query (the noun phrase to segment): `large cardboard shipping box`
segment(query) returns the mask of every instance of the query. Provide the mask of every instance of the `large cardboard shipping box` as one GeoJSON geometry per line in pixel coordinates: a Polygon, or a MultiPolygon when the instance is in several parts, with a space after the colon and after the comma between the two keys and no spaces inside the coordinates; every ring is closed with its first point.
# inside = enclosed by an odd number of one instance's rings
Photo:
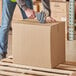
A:
{"type": "Polygon", "coordinates": [[[64,63],[65,59],[65,23],[63,22],[48,23],[42,24],[36,21],[32,20],[27,20],[25,21],[18,21],[14,23],[13,24],[13,28],[12,43],[12,50],[14,59],[14,63],[22,64],[30,66],[45,68],[52,68],[56,66],[61,63],[64,63]]]}
{"type": "Polygon", "coordinates": [[[12,55],[12,31],[10,31],[8,37],[8,44],[7,53],[7,57],[12,55]]]}
{"type": "Polygon", "coordinates": [[[67,45],[66,51],[66,56],[67,54],[66,58],[66,61],[72,62],[76,62],[76,40],[72,40],[74,41],[67,41],[66,47],[67,45]]]}

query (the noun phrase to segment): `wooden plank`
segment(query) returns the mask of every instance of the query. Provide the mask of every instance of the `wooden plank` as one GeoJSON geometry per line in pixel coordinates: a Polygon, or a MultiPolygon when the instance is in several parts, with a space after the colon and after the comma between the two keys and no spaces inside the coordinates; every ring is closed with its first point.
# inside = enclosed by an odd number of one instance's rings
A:
{"type": "Polygon", "coordinates": [[[73,71],[76,71],[76,66],[63,64],[59,64],[56,68],[61,69],[73,71]]]}
{"type": "Polygon", "coordinates": [[[49,72],[51,73],[47,72],[49,73],[45,72],[36,71],[30,70],[28,70],[24,69],[26,70],[17,68],[10,67],[0,66],[0,71],[2,71],[11,72],[17,74],[15,73],[24,74],[30,74],[37,75],[50,76],[68,76],[70,74],[63,74],[65,73],[61,74],[60,72],[60,74],[49,72]]]}
{"type": "Polygon", "coordinates": [[[15,64],[7,63],[0,62],[0,70],[5,70],[9,69],[9,71],[13,71],[14,73],[14,71],[19,72],[31,74],[42,75],[51,75],[62,76],[60,75],[65,76],[72,74],[74,72],[72,71],[63,70],[55,69],[51,69],[41,68],[28,66],[23,65],[19,65],[15,64]]]}
{"type": "Polygon", "coordinates": [[[70,65],[76,66],[76,62],[70,62],[68,61],[63,64],[70,65]]]}
{"type": "Polygon", "coordinates": [[[35,75],[24,74],[14,73],[12,72],[0,71],[0,76],[33,76],[35,75]]]}
{"type": "Polygon", "coordinates": [[[36,70],[40,71],[38,70],[42,71],[51,72],[55,72],[68,73],[72,73],[74,71],[68,71],[56,69],[52,69],[44,68],[35,67],[23,65],[17,64],[6,63],[0,62],[0,67],[2,65],[3,66],[7,66],[16,68],[25,69],[36,70]]]}
{"type": "MultiPolygon", "coordinates": [[[[76,65],[75,67],[76,64],[74,63],[67,63],[67,62],[63,64],[60,64],[54,69],[41,68],[37,67],[28,66],[16,64],[3,62],[0,62],[0,74],[2,74],[2,73],[8,75],[5,73],[9,72],[8,74],[15,74],[16,73],[17,76],[18,76],[17,74],[21,74],[19,76],[25,76],[25,74],[31,74],[32,76],[36,75],[37,76],[43,75],[44,76],[76,76],[76,73],[74,73],[76,70],[76,65]],[[71,65],[70,66],[70,64],[71,64],[71,65]],[[73,64],[74,64],[74,65],[73,66],[73,64]],[[4,72],[4,73],[3,73],[3,72],[4,72]]],[[[10,76],[11,76],[12,75],[10,75],[10,76]]]]}
{"type": "Polygon", "coordinates": [[[15,73],[11,72],[4,71],[0,71],[0,76],[2,75],[3,76],[22,76],[23,75],[24,76],[24,74],[15,73]]]}

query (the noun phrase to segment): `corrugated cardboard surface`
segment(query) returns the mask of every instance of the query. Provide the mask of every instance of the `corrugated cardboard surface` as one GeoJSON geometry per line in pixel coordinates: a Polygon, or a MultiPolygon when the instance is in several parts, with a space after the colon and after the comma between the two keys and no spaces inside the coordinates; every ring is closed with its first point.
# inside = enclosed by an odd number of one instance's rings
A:
{"type": "Polygon", "coordinates": [[[7,56],[11,56],[12,54],[12,31],[9,31],[8,40],[8,50],[7,48],[8,52],[7,50],[7,56]]]}
{"type": "Polygon", "coordinates": [[[64,22],[48,23],[50,24],[45,23],[47,24],[41,24],[35,21],[34,21],[28,20],[30,21],[19,21],[13,24],[13,33],[12,40],[13,38],[12,43],[12,50],[14,59],[14,63],[22,64],[27,65],[33,66],[46,68],[50,68],[54,67],[60,63],[64,63],[65,59],[65,26],[64,22]]]}
{"type": "Polygon", "coordinates": [[[75,62],[76,62],[76,40],[72,40],[74,41],[67,41],[66,49],[66,53],[67,57],[66,55],[66,61],[75,62]]]}
{"type": "Polygon", "coordinates": [[[68,5],[69,7],[68,2],[51,2],[51,16],[57,20],[58,21],[67,21],[67,16],[68,10],[67,12],[68,8],[68,5]]]}

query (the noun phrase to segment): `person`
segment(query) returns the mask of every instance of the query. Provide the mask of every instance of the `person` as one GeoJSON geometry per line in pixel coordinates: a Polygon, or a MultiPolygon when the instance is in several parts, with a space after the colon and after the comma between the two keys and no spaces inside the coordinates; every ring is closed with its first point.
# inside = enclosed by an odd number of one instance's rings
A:
{"type": "MultiPolygon", "coordinates": [[[[8,41],[8,32],[10,28],[12,17],[17,3],[15,2],[11,2],[11,0],[1,0],[3,1],[2,12],[2,20],[0,30],[0,59],[5,58],[7,53],[8,41]]],[[[32,12],[33,12],[34,11],[30,9],[33,9],[32,2],[31,0],[25,0],[26,4],[26,7],[27,5],[29,9],[25,11],[27,12],[26,13],[28,13],[29,10],[30,14],[32,12]],[[30,11],[31,11],[31,12],[30,12],[30,11]]],[[[23,8],[23,9],[21,7],[22,12],[21,10],[23,17],[23,19],[27,18],[27,16],[24,11],[22,10],[26,8],[21,5],[23,8]]],[[[29,14],[28,15],[29,17],[29,14]]]]}
{"type": "MultiPolygon", "coordinates": [[[[2,20],[0,30],[0,59],[2,59],[6,57],[8,44],[8,34],[11,22],[13,14],[16,4],[18,4],[22,11],[23,9],[24,13],[25,15],[26,13],[26,17],[32,19],[34,19],[36,17],[35,14],[34,10],[32,9],[28,6],[30,2],[32,4],[30,1],[32,0],[16,0],[16,2],[11,2],[11,0],[3,0],[3,4],[2,13],[2,20]]],[[[46,22],[50,22],[55,20],[51,17],[50,4],[49,0],[42,0],[43,8],[44,6],[44,11],[46,14],[46,22]]]]}

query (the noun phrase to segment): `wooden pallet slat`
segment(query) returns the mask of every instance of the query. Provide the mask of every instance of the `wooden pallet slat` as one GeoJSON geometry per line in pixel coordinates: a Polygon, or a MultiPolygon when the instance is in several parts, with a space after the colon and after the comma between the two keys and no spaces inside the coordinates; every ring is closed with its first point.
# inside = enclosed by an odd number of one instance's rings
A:
{"type": "Polygon", "coordinates": [[[67,76],[73,73],[73,71],[67,71],[69,70],[65,71],[67,70],[54,69],[47,69],[35,67],[27,66],[14,64],[8,63],[0,62],[0,71],[3,71],[8,72],[6,71],[10,72],[22,74],[30,74],[37,75],[41,76],[39,75],[46,76],[67,76]],[[30,68],[31,68],[31,69],[30,70],[30,68]]]}
{"type": "Polygon", "coordinates": [[[70,74],[74,72],[72,71],[64,70],[56,69],[52,69],[42,68],[29,66],[22,65],[16,64],[6,63],[0,62],[0,66],[7,66],[16,68],[21,69],[25,69],[30,70],[39,71],[48,72],[59,73],[59,72],[63,74],[70,74]]]}
{"type": "Polygon", "coordinates": [[[66,62],[63,64],[70,65],[76,66],[76,62],[67,62],[69,61],[66,62]]]}
{"type": "Polygon", "coordinates": [[[76,66],[70,65],[61,64],[56,67],[57,68],[67,70],[76,71],[76,66]]]}
{"type": "Polygon", "coordinates": [[[4,66],[0,66],[0,70],[11,72],[18,73],[27,74],[25,73],[30,74],[41,75],[45,76],[49,75],[47,76],[67,76],[67,74],[65,73],[59,73],[61,74],[57,73],[53,72],[55,73],[51,72],[47,73],[49,72],[43,72],[30,70],[22,69],[10,67],[6,66],[8,67],[4,66]]]}
{"type": "Polygon", "coordinates": [[[67,62],[63,64],[59,64],[55,69],[50,69],[37,67],[27,66],[26,65],[14,64],[13,62],[11,63],[8,62],[13,61],[13,58],[6,58],[6,59],[1,61],[0,64],[0,75],[3,76],[76,76],[76,73],[75,74],[76,68],[76,64],[74,63],[69,63],[67,62]],[[75,75],[73,75],[74,73],[75,75]]]}
{"type": "Polygon", "coordinates": [[[19,76],[23,75],[24,76],[24,74],[15,73],[11,72],[4,71],[0,71],[0,76],[19,76]]]}

